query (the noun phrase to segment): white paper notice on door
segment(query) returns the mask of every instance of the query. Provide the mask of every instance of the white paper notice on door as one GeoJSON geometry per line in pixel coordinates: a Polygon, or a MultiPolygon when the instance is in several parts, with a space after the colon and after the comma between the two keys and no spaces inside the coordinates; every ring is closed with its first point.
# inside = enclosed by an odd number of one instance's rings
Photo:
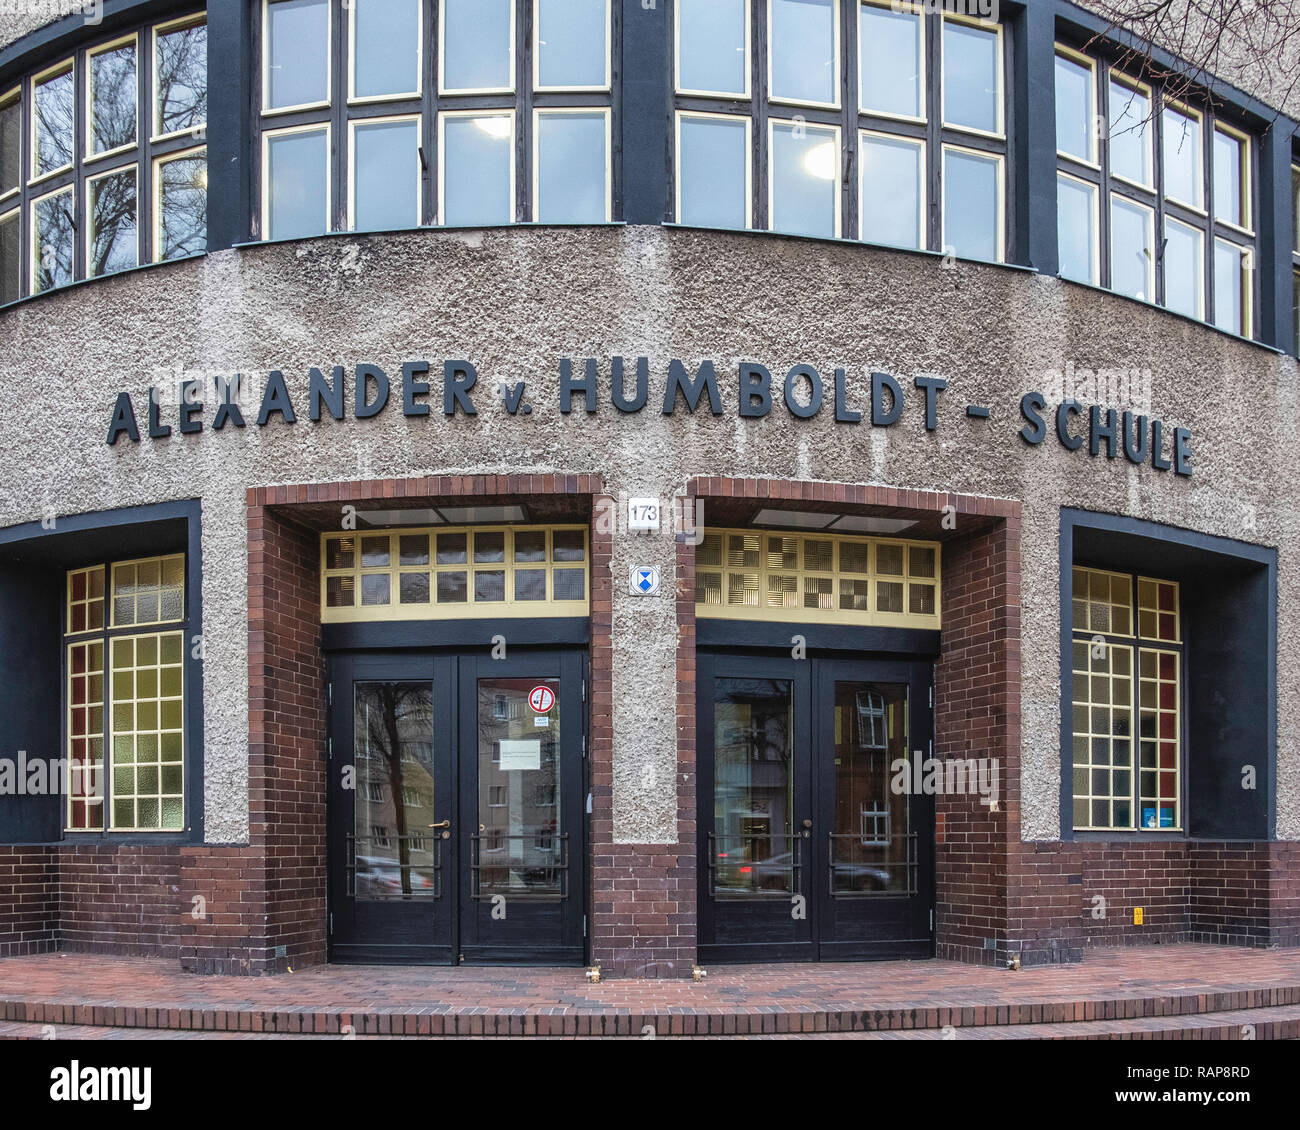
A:
{"type": "Polygon", "coordinates": [[[541,752],[541,742],[537,740],[501,740],[499,744],[499,767],[500,771],[525,770],[540,770],[541,752]]]}

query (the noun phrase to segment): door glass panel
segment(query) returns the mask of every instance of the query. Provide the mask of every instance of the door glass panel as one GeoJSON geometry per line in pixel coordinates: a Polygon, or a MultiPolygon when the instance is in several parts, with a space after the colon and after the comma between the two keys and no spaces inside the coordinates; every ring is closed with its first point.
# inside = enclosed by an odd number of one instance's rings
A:
{"type": "Polygon", "coordinates": [[[882,893],[911,893],[915,888],[916,855],[910,828],[909,791],[891,789],[894,762],[908,757],[908,699],[906,686],[837,680],[834,703],[834,825],[831,835],[831,887],[835,895],[866,895],[882,893]]]}
{"type": "Polygon", "coordinates": [[[797,846],[793,830],[793,686],[789,680],[718,678],[714,689],[714,805],[714,832],[711,845],[712,895],[720,899],[773,895],[788,897],[796,891],[797,846]]]}
{"type": "Polygon", "coordinates": [[[559,807],[560,755],[559,679],[494,679],[478,681],[478,844],[474,890],[477,897],[565,896],[567,861],[559,807]]]}
{"type": "Polygon", "coordinates": [[[354,722],[355,807],[354,844],[349,870],[352,889],[358,899],[366,901],[438,897],[441,833],[429,827],[439,819],[434,810],[434,717],[432,687],[426,682],[368,682],[355,685],[354,722]]]}

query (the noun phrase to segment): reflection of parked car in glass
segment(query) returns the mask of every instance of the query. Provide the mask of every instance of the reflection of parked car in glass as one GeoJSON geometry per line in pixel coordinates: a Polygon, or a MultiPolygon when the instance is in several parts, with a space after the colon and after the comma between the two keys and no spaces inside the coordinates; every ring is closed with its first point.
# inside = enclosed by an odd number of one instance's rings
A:
{"type": "MultiPolygon", "coordinates": [[[[385,898],[402,896],[407,893],[402,886],[402,870],[397,860],[391,857],[357,855],[356,860],[355,883],[355,893],[357,897],[385,898]]],[[[413,865],[408,868],[411,894],[427,894],[433,892],[434,882],[432,870],[413,865]]]]}
{"type": "Polygon", "coordinates": [[[888,869],[852,862],[838,862],[834,864],[835,886],[836,891],[886,891],[890,889],[891,874],[888,869]]]}

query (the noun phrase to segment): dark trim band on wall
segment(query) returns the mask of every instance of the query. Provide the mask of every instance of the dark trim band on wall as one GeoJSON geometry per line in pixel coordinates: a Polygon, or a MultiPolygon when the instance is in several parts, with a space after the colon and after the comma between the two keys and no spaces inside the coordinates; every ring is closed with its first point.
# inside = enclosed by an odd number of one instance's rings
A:
{"type": "Polygon", "coordinates": [[[1055,23],[1050,7],[1042,3],[1028,3],[1011,23],[1012,57],[1017,63],[1008,131],[1014,158],[1011,196],[1021,203],[1014,215],[1014,243],[1018,262],[1044,274],[1055,275],[1059,270],[1058,245],[1055,126],[1055,23]]]}
{"type": "Polygon", "coordinates": [[[211,0],[208,12],[208,172],[207,225],[209,253],[233,247],[251,240],[255,140],[252,125],[253,77],[256,70],[253,60],[253,6],[245,0],[211,0]]]}
{"type": "Polygon", "coordinates": [[[704,648],[776,649],[790,652],[797,642],[793,637],[799,636],[808,651],[830,650],[850,652],[857,656],[873,654],[911,656],[921,658],[936,658],[940,652],[941,632],[936,630],[771,622],[755,622],[697,617],[695,621],[697,647],[704,648]]]}
{"type": "Polygon", "coordinates": [[[414,650],[480,647],[486,651],[494,647],[499,638],[504,640],[507,647],[556,646],[586,646],[590,640],[590,620],[585,617],[534,617],[520,618],[344,623],[322,624],[322,649],[328,651],[355,650],[414,650]]]}
{"type": "Polygon", "coordinates": [[[638,124],[622,131],[622,153],[623,221],[629,224],[662,224],[670,215],[668,168],[671,134],[667,126],[670,114],[669,89],[663,78],[672,51],[670,22],[665,8],[646,8],[640,0],[622,0],[622,37],[615,51],[621,54],[622,76],[622,122],[638,124]]]}

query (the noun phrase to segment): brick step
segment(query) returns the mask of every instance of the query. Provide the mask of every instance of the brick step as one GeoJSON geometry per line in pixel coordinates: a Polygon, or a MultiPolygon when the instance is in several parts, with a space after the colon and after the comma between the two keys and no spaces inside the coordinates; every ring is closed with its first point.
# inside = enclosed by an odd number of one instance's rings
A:
{"type": "Polygon", "coordinates": [[[171,1033],[236,1034],[339,1037],[349,1024],[356,1036],[641,1037],[652,1032],[657,1037],[803,1034],[873,1037],[941,1038],[948,1028],[960,1037],[973,1030],[1031,1029],[1043,1036],[1056,1036],[1049,1028],[1101,1032],[1090,1024],[1118,1025],[1115,1031],[1152,1031],[1187,1027],[1188,1018],[1232,1016],[1229,1026],[1250,1021],[1235,1019],[1243,1015],[1269,1013],[1262,1021],[1288,1021],[1300,1014],[1300,986],[1276,986],[1192,995],[1153,995],[1102,1000],[941,1007],[845,1009],[811,1000],[792,1000],[788,1008],[782,1005],[632,1006],[611,1003],[605,1007],[525,1004],[521,1007],[431,1005],[420,1007],[357,1008],[321,1005],[284,1008],[152,1005],[147,1007],[22,1000],[0,1001],[0,1023],[55,1027],[56,1033],[85,1028],[171,1033]]]}
{"type": "MultiPolygon", "coordinates": [[[[1300,1039],[1300,1005],[1197,1014],[1178,1017],[1007,1025],[983,1025],[954,1029],[916,1029],[879,1032],[820,1032],[746,1035],[738,1038],[765,1039],[963,1040],[1240,1040],[1271,1041],[1300,1039]]],[[[0,1041],[29,1040],[247,1040],[270,1039],[307,1040],[341,1040],[339,1034],[315,1034],[122,1027],[94,1025],[53,1026],[30,1022],[0,1022],[0,1041]]],[[[631,1035],[614,1036],[503,1036],[507,1039],[639,1038],[631,1035]]],[[[356,1038],[406,1040],[436,1038],[416,1035],[360,1035],[356,1038]]],[[[726,1036],[678,1036],[666,1034],[665,1038],[717,1040],[726,1036]]]]}
{"type": "Polygon", "coordinates": [[[952,1029],[950,1034],[940,1029],[917,1029],[883,1032],[813,1034],[802,1038],[828,1039],[906,1040],[1244,1040],[1268,1041],[1300,1039],[1300,1005],[1271,1008],[1259,1008],[1171,1017],[1158,1017],[1130,1020],[1099,1020],[1078,1022],[983,1026],[952,1029]]]}

